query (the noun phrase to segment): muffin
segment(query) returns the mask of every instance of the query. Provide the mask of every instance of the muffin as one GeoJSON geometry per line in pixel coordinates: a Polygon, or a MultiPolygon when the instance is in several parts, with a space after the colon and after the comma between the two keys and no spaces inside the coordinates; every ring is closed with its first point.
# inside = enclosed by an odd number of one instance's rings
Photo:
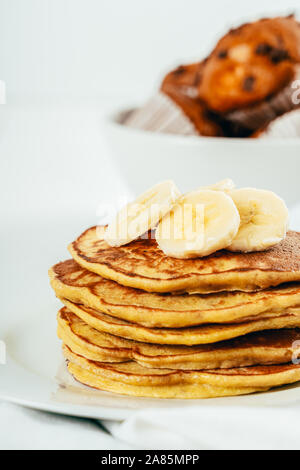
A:
{"type": "Polygon", "coordinates": [[[229,31],[217,44],[213,51],[205,62],[198,85],[198,97],[206,104],[207,108],[219,115],[222,120],[238,130],[239,126],[252,132],[265,125],[276,117],[300,105],[295,105],[292,101],[291,96],[294,90],[291,86],[294,80],[299,77],[300,52],[300,25],[293,16],[263,19],[253,23],[248,23],[229,31]]]}
{"type": "Polygon", "coordinates": [[[205,61],[187,65],[181,65],[174,70],[167,74],[162,83],[161,88],[161,92],[168,96],[171,100],[179,106],[187,117],[192,121],[199,134],[205,136],[223,136],[224,132],[221,127],[217,122],[217,120],[213,113],[208,110],[204,102],[198,97],[198,86],[200,82],[205,61]]]}
{"type": "Polygon", "coordinates": [[[186,65],[181,65],[167,74],[163,80],[159,92],[155,95],[143,106],[132,113],[125,122],[126,126],[152,131],[188,135],[198,135],[215,137],[224,135],[225,134],[215,118],[214,113],[209,111],[203,101],[198,98],[198,85],[200,80],[204,62],[186,65]]]}

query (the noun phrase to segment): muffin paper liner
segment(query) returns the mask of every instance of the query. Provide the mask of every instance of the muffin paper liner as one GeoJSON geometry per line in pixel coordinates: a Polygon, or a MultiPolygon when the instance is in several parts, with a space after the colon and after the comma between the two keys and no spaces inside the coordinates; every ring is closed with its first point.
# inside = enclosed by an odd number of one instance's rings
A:
{"type": "Polygon", "coordinates": [[[279,117],[269,124],[265,130],[258,134],[258,138],[300,138],[300,109],[298,109],[285,114],[285,115],[279,117]]]}
{"type": "Polygon", "coordinates": [[[148,131],[166,133],[181,135],[200,135],[192,122],[183,112],[180,107],[173,102],[168,96],[160,92],[154,96],[143,106],[131,112],[129,116],[124,120],[123,124],[129,127],[148,131]]]}

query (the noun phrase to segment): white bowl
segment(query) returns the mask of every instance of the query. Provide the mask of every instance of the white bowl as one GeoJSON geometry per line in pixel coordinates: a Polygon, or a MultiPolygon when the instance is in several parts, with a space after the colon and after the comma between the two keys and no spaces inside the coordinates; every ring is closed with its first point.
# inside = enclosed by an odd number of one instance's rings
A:
{"type": "Polygon", "coordinates": [[[134,193],[139,194],[149,187],[164,179],[173,179],[181,191],[189,191],[228,177],[232,178],[238,187],[243,187],[247,186],[273,190],[283,198],[290,207],[300,201],[300,139],[246,139],[181,136],[143,131],[130,128],[122,124],[124,117],[131,110],[126,110],[108,116],[105,122],[105,134],[115,160],[124,179],[134,193]]]}

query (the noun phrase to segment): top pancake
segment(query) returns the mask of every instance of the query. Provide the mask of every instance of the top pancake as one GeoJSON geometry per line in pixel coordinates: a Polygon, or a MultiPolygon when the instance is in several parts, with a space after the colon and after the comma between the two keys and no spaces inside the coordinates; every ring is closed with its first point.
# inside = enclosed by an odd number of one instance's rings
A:
{"type": "Polygon", "coordinates": [[[239,290],[249,292],[267,288],[287,282],[300,280],[300,232],[289,231],[285,240],[268,251],[248,253],[234,253],[222,250],[204,258],[188,259],[177,259],[167,256],[161,251],[154,238],[139,239],[121,247],[110,247],[104,240],[105,226],[96,226],[87,230],[68,246],[72,256],[79,264],[87,269],[96,273],[105,278],[113,280],[124,286],[134,287],[150,292],[173,292],[178,291],[200,293],[208,293],[239,290]]]}

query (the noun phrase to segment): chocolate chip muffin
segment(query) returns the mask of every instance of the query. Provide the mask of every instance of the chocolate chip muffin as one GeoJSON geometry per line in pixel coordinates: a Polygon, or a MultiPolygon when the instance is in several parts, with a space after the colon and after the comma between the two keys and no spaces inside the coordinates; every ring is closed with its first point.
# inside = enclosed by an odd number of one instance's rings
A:
{"type": "Polygon", "coordinates": [[[238,125],[252,131],[264,125],[271,120],[294,107],[291,98],[292,91],[291,84],[299,76],[300,50],[300,25],[293,16],[263,19],[256,22],[245,24],[235,29],[230,30],[217,44],[215,48],[205,62],[198,85],[198,97],[205,102],[206,106],[238,129],[238,125]]]}

